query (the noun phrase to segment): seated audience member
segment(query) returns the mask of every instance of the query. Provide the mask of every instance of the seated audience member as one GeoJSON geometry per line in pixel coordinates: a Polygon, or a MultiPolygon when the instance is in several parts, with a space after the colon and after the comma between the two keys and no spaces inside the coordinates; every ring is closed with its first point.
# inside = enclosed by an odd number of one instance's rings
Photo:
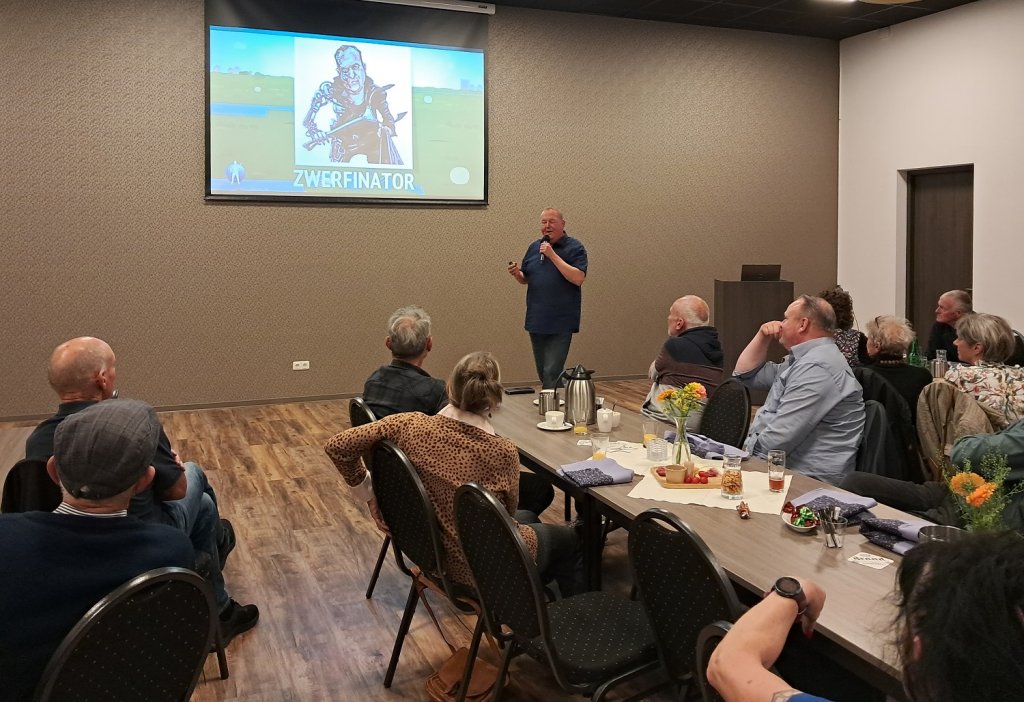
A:
{"type": "Polygon", "coordinates": [[[935,322],[932,327],[929,338],[927,352],[928,359],[935,359],[937,350],[945,350],[947,354],[947,360],[953,362],[961,362],[957,348],[954,343],[957,336],[956,331],[956,323],[964,316],[972,313],[972,300],[970,294],[962,290],[952,290],[940,295],[935,312],[935,322]]]}
{"type": "Polygon", "coordinates": [[[382,440],[389,440],[405,452],[417,470],[436,512],[447,556],[448,573],[456,582],[472,586],[471,574],[457,538],[454,517],[454,494],[465,483],[476,482],[494,494],[519,522],[519,531],[534,557],[542,574],[556,579],[563,595],[573,594],[577,588],[578,540],[575,531],[567,527],[536,523],[536,515],[517,510],[520,474],[517,448],[510,440],[496,436],[488,418],[490,411],[500,404],[502,391],[498,362],[489,352],[474,352],[462,358],[453,369],[448,384],[449,405],[433,417],[419,413],[402,413],[341,432],[326,442],[325,451],[355,494],[367,502],[369,511],[380,529],[385,530],[374,496],[371,479],[360,459],[361,455],[382,440]]]}
{"type": "MultiPolygon", "coordinates": [[[[254,627],[260,614],[256,605],[242,605],[230,598],[225,587],[222,571],[226,558],[236,543],[233,529],[228,521],[220,519],[216,495],[201,468],[193,462],[181,463],[161,425],[154,461],[155,476],[152,482],[132,497],[128,513],[142,521],[169,524],[187,534],[197,554],[204,554],[203,570],[207,571],[220,612],[221,624],[225,645],[238,634],[254,627]]],[[[79,337],[59,345],[52,354],[48,369],[49,383],[61,399],[57,413],[39,424],[26,441],[26,458],[46,460],[53,454],[55,430],[69,417],[95,404],[115,397],[116,359],[111,347],[104,341],[91,337],[79,337]]]]}
{"type": "Polygon", "coordinates": [[[392,362],[376,370],[365,382],[363,396],[364,401],[378,419],[397,413],[417,411],[429,415],[435,415],[447,402],[444,381],[430,376],[422,367],[432,348],[431,319],[422,307],[408,306],[395,310],[388,322],[388,334],[385,339],[385,345],[392,353],[392,362]]]}
{"type": "MultiPolygon", "coordinates": [[[[664,413],[664,404],[657,400],[657,395],[667,389],[680,388],[691,382],[702,383],[710,397],[723,379],[724,356],[716,327],[708,325],[710,314],[708,304],[700,297],[689,295],[677,299],[670,307],[668,315],[668,337],[650,367],[649,376],[654,382],[643,406],[643,414],[671,423],[672,419],[664,413]]],[[[693,412],[692,416],[697,424],[691,425],[688,421],[688,428],[697,431],[699,427],[700,412],[693,412]]]]}
{"type": "MultiPolygon", "coordinates": [[[[969,702],[1019,699],[1024,666],[1024,539],[1008,532],[982,532],[949,542],[931,542],[917,546],[904,556],[897,575],[898,611],[894,636],[902,668],[904,688],[914,702],[969,702]]],[[[777,659],[797,618],[806,632],[811,631],[825,603],[826,593],[812,581],[781,578],[771,592],[738,620],[713,653],[707,671],[709,681],[727,702],[824,701],[799,691],[769,669],[777,659]]]]}
{"type": "Polygon", "coordinates": [[[866,348],[870,360],[867,366],[890,382],[907,402],[911,413],[912,419],[916,421],[916,411],[919,394],[932,380],[931,373],[926,369],[909,365],[908,360],[909,349],[914,339],[914,333],[908,320],[893,316],[879,316],[868,322],[866,348]]]}
{"type": "Polygon", "coordinates": [[[864,334],[853,328],[853,303],[850,294],[838,285],[819,293],[819,297],[825,300],[833,309],[836,319],[836,327],[833,333],[834,340],[851,367],[866,365],[869,361],[866,344],[866,338],[864,334]]]}
{"type": "Polygon", "coordinates": [[[114,400],[94,405],[74,414],[56,428],[53,455],[48,459],[47,472],[62,488],[62,503],[53,513],[37,511],[0,515],[0,687],[3,700],[29,700],[46,664],[64,637],[95,603],[130,579],[152,569],[172,566],[193,569],[195,555],[187,537],[179,530],[163,525],[143,522],[127,515],[130,498],[148,487],[155,475],[152,464],[161,430],[153,408],[139,401],[114,400]]]}
{"type": "Polygon", "coordinates": [[[787,452],[787,467],[835,485],[854,468],[865,419],[862,391],[845,359],[833,340],[834,315],[830,306],[820,298],[803,295],[788,306],[783,321],[769,321],[763,325],[739,357],[734,375],[752,388],[770,388],[766,401],[755,416],[743,448],[760,457],[766,457],[769,450],[780,449],[787,452]],[[769,345],[776,338],[790,353],[782,363],[766,362],[769,345]]]}
{"type": "Polygon", "coordinates": [[[955,341],[962,365],[950,369],[944,378],[962,391],[974,397],[988,413],[995,429],[1003,428],[1008,424],[1024,417],[1024,369],[1016,366],[1008,366],[1004,363],[1013,351],[1015,342],[1011,328],[1004,318],[990,314],[975,313],[962,317],[956,324],[957,337],[955,341]]]}
{"type": "MultiPolygon", "coordinates": [[[[431,320],[425,310],[416,306],[407,306],[397,310],[390,316],[385,346],[392,351],[392,363],[376,370],[365,383],[363,398],[377,419],[402,412],[420,412],[427,415],[434,415],[448,404],[448,400],[445,381],[430,376],[421,366],[432,349],[431,320]]],[[[547,481],[524,469],[520,475],[519,508],[541,515],[554,500],[554,489],[547,481]]]]}
{"type": "MultiPolygon", "coordinates": [[[[856,471],[843,480],[839,487],[854,493],[873,498],[882,503],[898,509],[916,514],[938,524],[962,527],[963,523],[954,498],[944,480],[931,480],[920,484],[856,471]]],[[[1024,419],[995,434],[983,434],[961,437],[952,447],[950,458],[953,465],[963,468],[968,460],[973,467],[980,466],[984,456],[991,454],[1006,456],[1011,471],[1007,484],[1024,479],[1024,419]]],[[[1024,493],[1019,493],[1011,498],[1003,514],[1004,526],[1024,533],[1024,493]]]]}

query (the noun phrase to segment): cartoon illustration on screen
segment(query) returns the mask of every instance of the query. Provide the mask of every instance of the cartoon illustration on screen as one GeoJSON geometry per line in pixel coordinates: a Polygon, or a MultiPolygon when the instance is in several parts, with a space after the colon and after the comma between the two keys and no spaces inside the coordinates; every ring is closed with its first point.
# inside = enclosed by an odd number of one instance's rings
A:
{"type": "Polygon", "coordinates": [[[341,45],[334,54],[338,75],[331,81],[323,82],[313,96],[310,107],[302,123],[310,140],[302,145],[309,150],[329,143],[331,162],[347,163],[357,154],[364,154],[368,163],[403,165],[403,161],[393,141],[396,131],[396,123],[407,115],[406,111],[393,116],[387,103],[387,91],[395,85],[377,86],[367,74],[361,51],[353,45],[341,45]],[[318,112],[329,104],[333,110],[334,118],[326,131],[320,129],[315,122],[318,112]]]}

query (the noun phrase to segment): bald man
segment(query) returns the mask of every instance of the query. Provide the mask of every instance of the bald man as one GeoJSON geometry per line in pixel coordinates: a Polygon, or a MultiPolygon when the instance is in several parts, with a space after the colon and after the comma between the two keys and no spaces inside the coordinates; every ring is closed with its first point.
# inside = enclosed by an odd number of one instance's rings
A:
{"type": "MultiPolygon", "coordinates": [[[[671,423],[672,419],[665,414],[663,406],[656,398],[657,394],[667,389],[680,388],[691,382],[698,382],[705,386],[709,397],[723,380],[724,355],[716,328],[709,325],[710,312],[707,303],[698,296],[688,295],[673,301],[668,313],[668,337],[649,369],[649,377],[654,381],[643,406],[643,414],[671,423]]],[[[688,429],[699,431],[699,412],[693,412],[694,423],[688,422],[688,429]]]]}
{"type": "Polygon", "coordinates": [[[583,244],[565,231],[565,220],[561,212],[554,208],[544,208],[540,218],[541,238],[531,243],[521,263],[510,262],[507,271],[519,283],[527,286],[525,328],[529,333],[533,350],[536,369],[543,388],[549,389],[558,387],[561,375],[564,370],[573,334],[579,331],[581,316],[581,287],[586,279],[588,267],[588,254],[583,244]]]}
{"type": "Polygon", "coordinates": [[[935,313],[935,321],[931,330],[928,343],[927,354],[928,359],[935,359],[937,350],[945,350],[947,354],[947,360],[951,362],[960,362],[958,350],[954,343],[957,337],[955,326],[960,317],[973,312],[972,298],[969,293],[963,290],[950,290],[939,296],[935,313]]]}
{"type": "MultiPolygon", "coordinates": [[[[259,615],[256,605],[242,605],[228,596],[222,573],[224,562],[236,541],[229,521],[220,519],[216,495],[201,468],[193,462],[184,463],[177,457],[161,425],[154,463],[155,474],[151,484],[133,496],[128,509],[129,515],[146,522],[164,523],[179,529],[188,536],[197,554],[207,554],[209,577],[220,612],[225,645],[237,634],[255,625],[259,615]]],[[[52,353],[48,369],[48,381],[61,400],[57,413],[39,424],[26,441],[26,458],[47,460],[54,454],[54,435],[59,425],[70,416],[102,401],[116,397],[116,356],[106,341],[92,337],[77,337],[61,344],[52,353]]]]}

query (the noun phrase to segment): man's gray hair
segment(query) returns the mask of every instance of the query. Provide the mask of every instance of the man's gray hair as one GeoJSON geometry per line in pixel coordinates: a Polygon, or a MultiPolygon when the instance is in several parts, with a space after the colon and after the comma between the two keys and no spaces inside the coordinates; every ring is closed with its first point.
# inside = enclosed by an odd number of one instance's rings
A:
{"type": "Polygon", "coordinates": [[[971,295],[967,292],[963,290],[956,289],[945,292],[939,297],[949,297],[952,301],[954,305],[954,309],[962,314],[967,314],[973,312],[973,304],[971,295]]]}
{"type": "Polygon", "coordinates": [[[835,313],[830,304],[820,297],[808,295],[801,295],[798,299],[801,303],[801,315],[809,320],[812,325],[825,332],[833,333],[836,327],[836,318],[835,313]]]}
{"type": "Polygon", "coordinates": [[[427,341],[431,334],[431,318],[420,306],[407,306],[398,309],[391,316],[388,323],[388,335],[391,342],[391,349],[393,356],[401,359],[408,358],[415,358],[423,354],[426,349],[427,341]]]}

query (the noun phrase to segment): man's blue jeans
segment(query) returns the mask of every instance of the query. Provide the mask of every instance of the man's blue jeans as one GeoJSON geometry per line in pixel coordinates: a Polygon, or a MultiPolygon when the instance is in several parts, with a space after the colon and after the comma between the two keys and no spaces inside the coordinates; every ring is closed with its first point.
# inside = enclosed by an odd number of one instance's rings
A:
{"type": "Polygon", "coordinates": [[[553,389],[559,386],[559,378],[564,370],[573,334],[539,334],[531,332],[530,337],[533,349],[537,373],[544,389],[553,389]]]}
{"type": "Polygon", "coordinates": [[[162,507],[166,522],[176,527],[188,535],[195,551],[207,553],[210,557],[210,579],[219,611],[223,611],[229,604],[229,599],[221,570],[218,549],[218,537],[220,529],[220,518],[214,492],[201,468],[193,462],[186,462],[185,469],[187,484],[187,492],[185,497],[179,500],[163,502],[162,507]]]}

